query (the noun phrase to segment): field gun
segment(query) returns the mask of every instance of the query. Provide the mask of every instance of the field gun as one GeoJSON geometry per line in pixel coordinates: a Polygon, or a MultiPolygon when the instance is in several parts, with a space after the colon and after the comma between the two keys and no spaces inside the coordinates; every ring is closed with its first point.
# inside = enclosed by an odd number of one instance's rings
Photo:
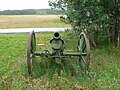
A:
{"type": "MultiPolygon", "coordinates": [[[[37,51],[36,48],[36,41],[35,32],[33,31],[29,33],[28,41],[27,54],[27,63],[28,73],[31,74],[32,70],[32,62],[36,55],[37,56],[48,58],[52,58],[58,61],[60,61],[64,60],[64,58],[73,56],[74,58],[74,56],[78,57],[79,62],[81,63],[84,68],[85,72],[88,71],[89,66],[90,62],[90,47],[88,35],[84,32],[82,31],[79,36],[78,39],[77,47],[77,51],[72,52],[68,51],[64,51],[64,41],[65,40],[61,39],[60,33],[59,32],[55,32],[52,39],[50,41],[51,46],[52,50],[53,51],[50,51],[46,49],[41,51],[37,51]]],[[[45,44],[40,44],[43,45],[45,44]]]]}

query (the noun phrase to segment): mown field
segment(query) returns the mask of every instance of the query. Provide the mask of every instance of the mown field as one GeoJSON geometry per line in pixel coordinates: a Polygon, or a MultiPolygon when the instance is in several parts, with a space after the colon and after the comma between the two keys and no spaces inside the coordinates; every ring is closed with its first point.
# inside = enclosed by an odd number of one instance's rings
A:
{"type": "MultiPolygon", "coordinates": [[[[1,34],[0,37],[0,90],[120,90],[120,48],[116,48],[107,46],[106,47],[102,46],[101,48],[97,49],[92,48],[91,53],[91,61],[89,75],[82,75],[81,73],[81,69],[76,66],[79,64],[75,63],[76,60],[73,58],[69,58],[65,59],[65,64],[60,64],[60,65],[48,59],[44,59],[36,57],[34,61],[33,66],[34,66],[32,75],[30,76],[27,71],[26,56],[27,44],[28,34],[8,34],[10,35],[5,34],[1,34]],[[76,69],[80,70],[76,74],[76,69]]],[[[68,49],[75,49],[77,44],[75,38],[72,38],[75,36],[68,33],[61,33],[62,36],[66,43],[65,46],[70,48],[66,48],[68,49]],[[72,41],[71,40],[73,41],[69,43],[68,41],[72,41]]],[[[41,43],[45,43],[46,44],[48,49],[51,50],[50,48],[49,39],[53,37],[53,33],[40,33],[36,35],[37,37],[37,44],[41,43]]],[[[39,45],[38,47],[37,45],[37,49],[41,50],[39,45]]],[[[44,48],[45,47],[41,48],[44,49],[44,48]]]]}
{"type": "Polygon", "coordinates": [[[55,27],[69,27],[69,25],[65,24],[64,23],[60,21],[59,16],[61,15],[4,15],[2,16],[1,14],[0,19],[0,29],[13,28],[40,28],[47,27],[45,28],[50,27],[48,28],[55,27]]]}

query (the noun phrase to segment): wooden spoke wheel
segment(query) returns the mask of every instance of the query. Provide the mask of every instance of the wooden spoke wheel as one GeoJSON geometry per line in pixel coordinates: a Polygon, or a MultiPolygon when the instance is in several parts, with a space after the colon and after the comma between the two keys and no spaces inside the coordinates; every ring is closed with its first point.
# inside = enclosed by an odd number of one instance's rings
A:
{"type": "Polygon", "coordinates": [[[78,45],[78,52],[82,52],[80,53],[84,54],[79,56],[79,60],[83,70],[85,71],[85,74],[87,72],[89,67],[90,61],[90,45],[87,33],[83,32],[81,32],[80,36],[79,34],[78,45]]]}
{"type": "Polygon", "coordinates": [[[35,56],[34,53],[36,50],[36,40],[34,31],[33,31],[29,33],[28,41],[27,54],[27,65],[28,73],[31,74],[32,68],[32,61],[33,61],[35,56]]]}

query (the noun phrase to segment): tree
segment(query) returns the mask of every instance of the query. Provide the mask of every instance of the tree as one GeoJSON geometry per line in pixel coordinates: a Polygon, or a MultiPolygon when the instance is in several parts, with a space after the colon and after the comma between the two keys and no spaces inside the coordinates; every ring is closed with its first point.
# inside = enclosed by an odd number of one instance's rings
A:
{"type": "Polygon", "coordinates": [[[120,0],[101,0],[101,6],[103,7],[103,11],[105,15],[106,14],[108,18],[107,18],[109,22],[108,23],[110,34],[112,39],[110,40],[114,41],[115,45],[117,41],[118,36],[119,38],[120,36],[119,37],[120,29],[120,0]]]}
{"type": "Polygon", "coordinates": [[[50,6],[54,9],[60,9],[65,11],[66,16],[61,16],[62,21],[66,22],[67,23],[71,24],[72,27],[76,29],[76,27],[79,31],[83,29],[88,29],[86,30],[92,34],[95,39],[93,40],[95,41],[99,41],[99,37],[104,36],[103,39],[104,40],[106,40],[107,38],[109,41],[113,41],[115,44],[117,41],[117,39],[119,35],[120,29],[119,25],[120,23],[120,0],[50,0],[49,3],[50,6]],[[110,40],[110,38],[108,39],[108,38],[110,34],[111,38],[110,40]],[[112,32],[111,30],[112,28],[112,32]]]}

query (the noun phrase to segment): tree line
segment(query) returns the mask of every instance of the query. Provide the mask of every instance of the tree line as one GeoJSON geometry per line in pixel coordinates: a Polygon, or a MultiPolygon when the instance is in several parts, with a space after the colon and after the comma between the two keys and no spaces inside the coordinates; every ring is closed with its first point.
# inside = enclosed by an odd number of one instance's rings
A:
{"type": "Polygon", "coordinates": [[[93,42],[95,46],[99,44],[99,42],[103,41],[108,42],[111,44],[113,43],[116,47],[116,45],[120,46],[120,0],[50,0],[49,3],[50,6],[54,9],[60,9],[64,11],[65,11],[66,16],[61,16],[61,20],[65,22],[65,23],[69,23],[73,28],[75,31],[80,32],[83,30],[87,30],[88,33],[89,31],[91,41],[93,42]]]}
{"type": "Polygon", "coordinates": [[[21,10],[8,10],[0,11],[0,15],[52,15],[50,14],[55,15],[59,15],[64,14],[64,11],[60,10],[46,9],[25,9],[21,10]]]}

